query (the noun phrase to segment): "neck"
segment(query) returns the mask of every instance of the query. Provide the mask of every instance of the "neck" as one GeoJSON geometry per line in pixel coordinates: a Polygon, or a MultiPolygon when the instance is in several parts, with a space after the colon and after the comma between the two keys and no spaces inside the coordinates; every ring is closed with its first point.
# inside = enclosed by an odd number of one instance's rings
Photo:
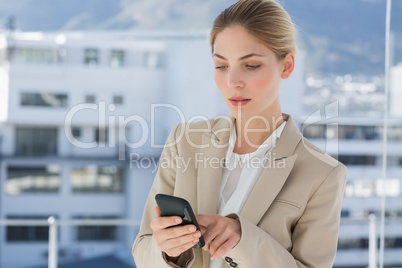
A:
{"type": "Polygon", "coordinates": [[[276,129],[284,122],[284,118],[280,109],[273,113],[269,116],[259,116],[252,118],[242,118],[236,119],[235,125],[237,137],[235,145],[234,152],[241,154],[253,152],[258,149],[258,148],[276,129]]]}

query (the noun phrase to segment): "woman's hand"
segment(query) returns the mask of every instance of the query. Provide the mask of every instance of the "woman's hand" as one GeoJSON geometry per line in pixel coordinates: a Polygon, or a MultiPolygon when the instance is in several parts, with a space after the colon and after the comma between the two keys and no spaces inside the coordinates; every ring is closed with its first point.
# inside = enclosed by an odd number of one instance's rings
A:
{"type": "Polygon", "coordinates": [[[170,257],[176,257],[185,251],[191,248],[198,242],[201,235],[201,231],[196,231],[196,226],[189,224],[190,225],[171,227],[179,224],[182,222],[182,218],[177,216],[167,217],[162,217],[159,208],[156,206],[154,210],[157,216],[157,217],[151,221],[150,226],[153,231],[153,238],[157,245],[160,250],[164,252],[170,257]]]}
{"type": "Polygon", "coordinates": [[[223,256],[230,250],[237,245],[240,240],[241,236],[241,228],[239,220],[229,218],[216,214],[197,214],[196,217],[201,230],[205,231],[203,234],[205,245],[203,249],[210,252],[211,260],[217,259],[223,256]]]}

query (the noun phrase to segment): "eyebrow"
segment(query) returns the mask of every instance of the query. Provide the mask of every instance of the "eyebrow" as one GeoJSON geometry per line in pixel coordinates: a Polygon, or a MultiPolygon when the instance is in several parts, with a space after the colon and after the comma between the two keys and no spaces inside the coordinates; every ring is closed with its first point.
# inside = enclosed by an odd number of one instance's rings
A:
{"type": "MultiPolygon", "coordinates": [[[[248,54],[239,58],[239,60],[243,60],[254,56],[260,57],[264,57],[264,55],[257,54],[255,53],[250,53],[252,54],[248,54]]],[[[215,53],[214,52],[213,57],[217,57],[224,60],[228,60],[226,58],[221,55],[215,53]]]]}

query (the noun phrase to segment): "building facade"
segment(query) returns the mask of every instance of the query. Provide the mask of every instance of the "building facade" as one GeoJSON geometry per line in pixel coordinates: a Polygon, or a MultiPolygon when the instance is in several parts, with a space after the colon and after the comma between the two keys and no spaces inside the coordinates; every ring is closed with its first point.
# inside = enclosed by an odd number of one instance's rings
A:
{"type": "MultiPolygon", "coordinates": [[[[223,111],[218,102],[218,93],[211,78],[213,71],[206,33],[158,33],[154,34],[136,33],[31,33],[8,32],[0,34],[0,219],[46,219],[51,215],[61,220],[78,219],[140,219],[145,201],[156,170],[157,161],[167,136],[174,125],[192,116],[201,115],[211,117],[223,111]],[[204,102],[190,101],[195,98],[204,102]]],[[[59,231],[59,262],[72,261],[116,252],[132,261],[130,251],[138,226],[127,227],[107,226],[60,226],[59,231]]],[[[0,228],[0,267],[19,267],[46,263],[48,251],[48,227],[28,226],[10,226],[0,228]]]]}

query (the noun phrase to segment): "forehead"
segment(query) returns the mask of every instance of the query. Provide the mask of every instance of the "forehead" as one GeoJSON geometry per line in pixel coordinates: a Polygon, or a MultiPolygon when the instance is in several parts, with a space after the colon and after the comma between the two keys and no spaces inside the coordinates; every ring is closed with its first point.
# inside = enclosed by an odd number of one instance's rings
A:
{"type": "Polygon", "coordinates": [[[223,56],[231,56],[229,55],[238,56],[243,56],[247,54],[253,53],[260,54],[269,54],[273,53],[270,49],[265,46],[262,42],[247,32],[245,28],[241,26],[233,26],[225,29],[216,36],[213,48],[214,53],[219,54],[223,56]]]}

